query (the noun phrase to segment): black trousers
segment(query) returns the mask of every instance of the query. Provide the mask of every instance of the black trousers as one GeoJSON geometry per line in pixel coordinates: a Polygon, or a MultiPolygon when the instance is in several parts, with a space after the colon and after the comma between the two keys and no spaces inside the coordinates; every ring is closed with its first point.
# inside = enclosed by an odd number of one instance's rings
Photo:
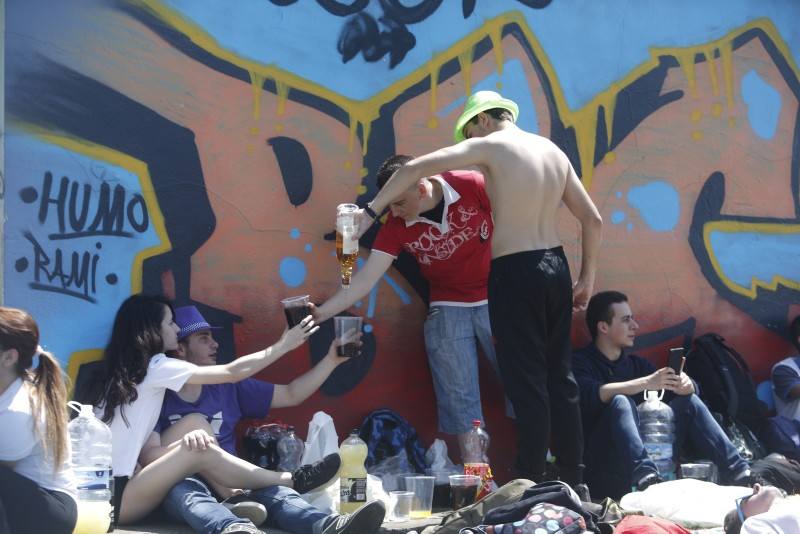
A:
{"type": "Polygon", "coordinates": [[[73,498],[64,493],[45,489],[26,477],[20,475],[7,466],[0,465],[0,534],[72,534],[77,520],[77,505],[73,498]]]}
{"type": "Polygon", "coordinates": [[[572,372],[570,334],[572,315],[572,282],[566,257],[561,246],[551,249],[528,251],[502,256],[492,260],[489,279],[489,308],[492,331],[496,341],[497,358],[505,388],[515,410],[519,446],[517,464],[521,476],[541,482],[545,470],[547,451],[552,430],[552,447],[563,480],[570,484],[582,483],[583,434],[579,402],[579,389],[572,372]]]}

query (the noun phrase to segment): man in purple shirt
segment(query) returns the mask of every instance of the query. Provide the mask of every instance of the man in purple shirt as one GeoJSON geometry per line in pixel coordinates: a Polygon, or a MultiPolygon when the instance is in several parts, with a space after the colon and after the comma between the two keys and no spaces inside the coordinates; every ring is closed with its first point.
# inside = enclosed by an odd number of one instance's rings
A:
{"type": "MultiPolygon", "coordinates": [[[[247,379],[237,383],[212,385],[186,385],[177,393],[171,391],[165,395],[160,416],[153,434],[162,433],[185,416],[199,414],[207,420],[220,447],[235,455],[235,427],[241,418],[265,418],[272,408],[296,406],[313,394],[337,366],[347,359],[336,354],[335,340],[328,353],[316,366],[287,385],[276,385],[254,379],[247,379]]],[[[244,498],[262,504],[267,513],[266,525],[299,534],[366,534],[377,532],[383,520],[385,509],[381,501],[372,501],[351,515],[326,514],[303,500],[295,490],[284,486],[273,486],[248,492],[244,498]]],[[[240,518],[218,501],[208,483],[198,477],[190,477],[174,486],[165,499],[162,508],[173,518],[187,522],[197,531],[215,534],[253,534],[262,532],[248,519],[240,518]]],[[[212,328],[193,305],[175,309],[175,321],[179,327],[179,357],[197,365],[216,365],[218,345],[212,336],[212,328]]]]}

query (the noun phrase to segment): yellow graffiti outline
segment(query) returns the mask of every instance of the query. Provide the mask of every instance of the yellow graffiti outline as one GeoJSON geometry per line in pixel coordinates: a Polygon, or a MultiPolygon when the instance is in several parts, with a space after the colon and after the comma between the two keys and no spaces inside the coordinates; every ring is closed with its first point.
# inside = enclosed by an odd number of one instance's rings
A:
{"type": "Polygon", "coordinates": [[[703,229],[703,240],[712,265],[718,277],[731,291],[745,296],[754,301],[757,297],[757,289],[759,288],[775,292],[779,285],[795,290],[800,290],[800,282],[794,281],[778,275],[773,277],[769,283],[755,277],[751,278],[750,288],[746,288],[730,279],[723,270],[711,245],[710,238],[712,232],[737,233],[784,234],[800,233],[800,224],[778,223],[751,223],[747,222],[723,220],[705,223],[703,229]]]}
{"type": "MultiPolygon", "coordinates": [[[[604,111],[607,134],[607,139],[611,140],[614,108],[619,91],[658,65],[661,56],[672,55],[680,63],[687,77],[691,92],[694,86],[695,54],[703,54],[708,58],[713,57],[714,50],[719,50],[722,61],[728,109],[733,107],[732,43],[734,38],[754,28],[762,29],[769,37],[799,78],[800,72],[786,44],[777,29],[768,18],[759,18],[729,32],[721,38],[701,45],[650,49],[650,59],[633,68],[621,79],[612,83],[583,106],[574,111],[569,107],[552,63],[521,12],[509,11],[485,22],[481,28],[464,37],[442,52],[433,55],[429,61],[366,100],[353,100],[312,81],[277,67],[244,58],[220,45],[208,32],[159,0],[128,0],[133,4],[141,6],[165,23],[189,38],[194,43],[211,54],[248,71],[254,86],[260,89],[264,79],[271,78],[284,87],[296,88],[332,102],[347,112],[350,118],[350,148],[352,152],[357,126],[361,125],[364,136],[362,154],[366,153],[370,124],[378,117],[381,106],[393,100],[409,87],[429,77],[434,87],[441,66],[451,60],[463,60],[482,39],[489,37],[494,44],[498,72],[502,74],[502,50],[497,49],[498,37],[506,25],[515,24],[519,27],[542,66],[551,85],[556,107],[566,127],[574,127],[582,173],[582,180],[587,190],[591,188],[594,166],[597,120],[601,105],[604,111]]],[[[462,73],[465,78],[465,88],[470,86],[469,73],[462,73]]],[[[284,89],[279,97],[285,100],[288,89],[284,89]]],[[[257,114],[258,103],[256,98],[253,111],[257,114]]],[[[279,100],[279,109],[283,110],[283,104],[279,100]]],[[[436,109],[432,100],[431,109],[436,109]]]]}
{"type": "MultiPolygon", "coordinates": [[[[17,127],[46,142],[86,156],[127,170],[139,178],[141,189],[156,236],[161,240],[158,244],[139,251],[134,258],[131,271],[131,295],[142,291],[142,272],[144,260],[173,249],[167,232],[162,213],[157,200],[147,164],[140,160],[119,151],[81,139],[48,133],[40,127],[16,122],[17,127]]],[[[87,349],[71,353],[67,367],[67,373],[73,384],[81,364],[102,359],[102,349],[87,349]]]]}

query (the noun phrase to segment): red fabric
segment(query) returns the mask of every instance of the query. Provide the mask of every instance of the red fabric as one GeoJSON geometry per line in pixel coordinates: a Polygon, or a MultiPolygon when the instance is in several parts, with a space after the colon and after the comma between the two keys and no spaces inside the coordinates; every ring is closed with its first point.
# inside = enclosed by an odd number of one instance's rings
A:
{"type": "Polygon", "coordinates": [[[474,303],[487,299],[487,281],[491,256],[490,239],[493,229],[489,199],[485,191],[483,175],[472,171],[453,171],[441,174],[445,181],[460,195],[459,199],[446,207],[447,232],[443,233],[432,224],[418,221],[407,227],[404,220],[390,215],[375,239],[372,249],[381,251],[396,257],[402,249],[412,254],[419,264],[421,273],[430,283],[430,302],[442,301],[464,303],[474,303]]]}
{"type": "Polygon", "coordinates": [[[680,526],[670,521],[658,518],[645,516],[631,515],[626,517],[614,528],[614,534],[691,534],[691,532],[680,526]]]}

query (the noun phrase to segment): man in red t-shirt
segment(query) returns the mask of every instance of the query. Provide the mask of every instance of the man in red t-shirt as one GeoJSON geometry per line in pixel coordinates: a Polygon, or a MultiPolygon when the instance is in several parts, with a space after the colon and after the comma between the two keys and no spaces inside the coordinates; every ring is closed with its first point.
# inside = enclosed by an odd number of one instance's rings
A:
{"type": "MultiPolygon", "coordinates": [[[[441,432],[458,435],[462,458],[464,454],[464,439],[476,418],[483,421],[478,380],[477,343],[495,370],[497,366],[488,315],[487,284],[491,254],[490,240],[493,228],[490,204],[481,174],[473,171],[449,171],[438,175],[422,178],[390,204],[391,213],[375,239],[370,256],[365,265],[354,277],[348,290],[338,292],[314,312],[316,320],[323,321],[347,308],[367,294],[389,268],[402,250],[415,258],[430,286],[430,306],[424,327],[425,341],[437,399],[439,428],[441,432]]],[[[413,158],[397,154],[386,160],[378,170],[377,181],[381,188],[396,170],[413,158]]]]}

